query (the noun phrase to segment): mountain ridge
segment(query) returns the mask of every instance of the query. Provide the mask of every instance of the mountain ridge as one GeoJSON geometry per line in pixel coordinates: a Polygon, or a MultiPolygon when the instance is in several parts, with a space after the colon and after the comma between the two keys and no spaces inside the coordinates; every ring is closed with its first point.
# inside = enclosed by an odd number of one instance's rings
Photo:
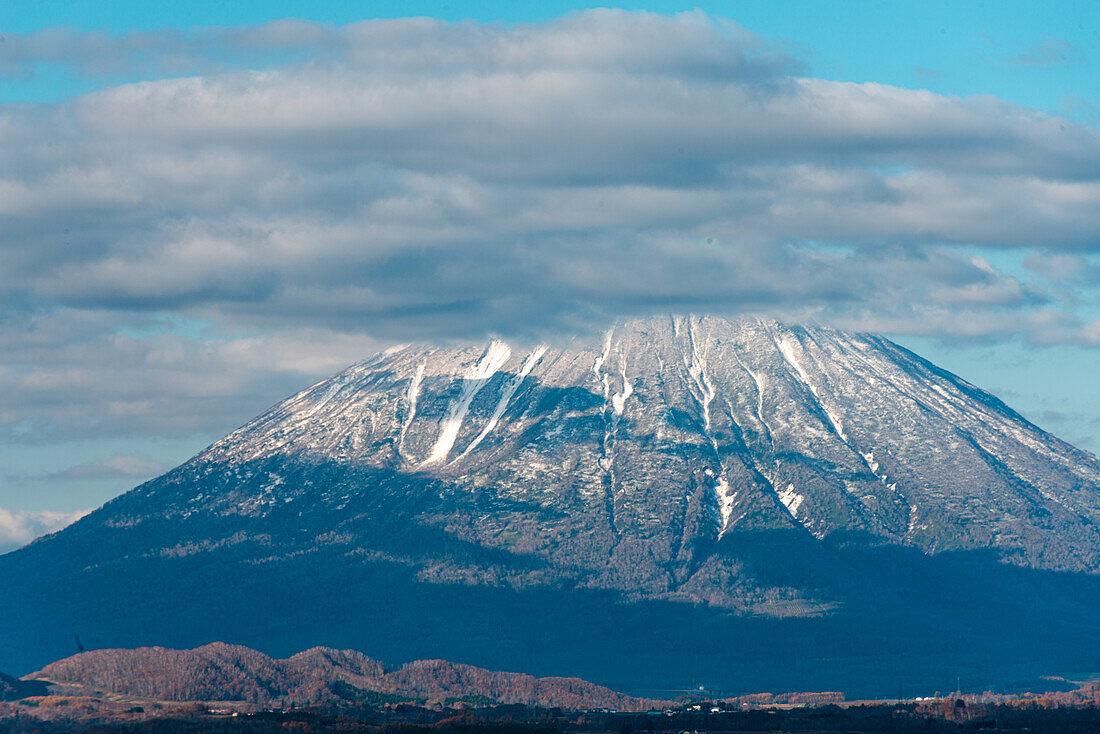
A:
{"type": "Polygon", "coordinates": [[[245,646],[214,642],[187,651],[158,647],[92,650],[56,661],[22,678],[26,686],[47,681],[52,684],[83,686],[141,698],[175,701],[240,701],[258,705],[306,705],[330,702],[353,702],[372,699],[377,703],[410,700],[436,701],[489,699],[502,704],[518,704],[573,709],[594,707],[643,710],[665,702],[628,696],[577,678],[555,677],[536,678],[530,675],[489,670],[443,660],[417,660],[386,672],[382,665],[357,651],[315,647],[278,660],[245,646]]]}

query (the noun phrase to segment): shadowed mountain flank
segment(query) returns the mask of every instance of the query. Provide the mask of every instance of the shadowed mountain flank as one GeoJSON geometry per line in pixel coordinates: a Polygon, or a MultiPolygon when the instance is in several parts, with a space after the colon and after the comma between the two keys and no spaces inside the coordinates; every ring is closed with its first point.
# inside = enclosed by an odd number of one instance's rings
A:
{"type": "Polygon", "coordinates": [[[0,701],[4,701],[15,700],[29,696],[44,695],[47,690],[47,686],[39,681],[24,681],[17,679],[0,671],[0,701]]]}

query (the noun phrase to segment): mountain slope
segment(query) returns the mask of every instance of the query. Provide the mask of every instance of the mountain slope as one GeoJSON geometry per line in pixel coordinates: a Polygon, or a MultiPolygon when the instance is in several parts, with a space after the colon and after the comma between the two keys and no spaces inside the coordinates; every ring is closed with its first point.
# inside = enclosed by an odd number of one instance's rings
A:
{"type": "MultiPolygon", "coordinates": [[[[591,585],[666,593],[683,588],[725,534],[745,528],[801,526],[817,539],[839,531],[861,531],[927,551],[995,547],[1011,563],[1091,573],[1100,567],[1100,462],[1036,428],[991,396],[883,339],[768,323],[675,319],[631,324],[609,332],[602,346],[514,350],[496,341],[483,350],[401,349],[356,366],[282,403],[198,456],[155,492],[157,511],[260,515],[303,498],[341,510],[345,499],[330,488],[295,484],[276,471],[255,477],[266,462],[293,460],[401,472],[447,483],[442,493],[460,502],[490,487],[494,498],[560,514],[560,520],[534,528],[515,524],[525,550],[575,563],[578,522],[590,547],[596,534],[606,553],[591,566],[591,585]],[[193,489],[211,478],[235,484],[213,495],[193,489]],[[628,577],[614,560],[628,553],[632,560],[628,577]]],[[[498,545],[499,516],[487,526],[446,527],[485,546],[498,545]]],[[[710,597],[705,580],[692,591],[710,597]]]]}
{"type": "Polygon", "coordinates": [[[568,708],[607,707],[636,711],[650,707],[651,701],[629,697],[576,678],[536,678],[523,674],[494,671],[437,660],[414,661],[387,673],[379,663],[355,651],[313,648],[279,661],[244,646],[213,643],[189,651],[158,648],[93,650],[54,662],[27,678],[90,687],[143,698],[178,701],[243,701],[260,705],[285,704],[303,705],[332,701],[354,701],[373,697],[379,701],[471,699],[491,699],[496,702],[568,708]]]}
{"type": "Polygon", "coordinates": [[[58,535],[0,559],[0,580],[14,591],[7,603],[25,642],[0,643],[0,664],[39,665],[75,632],[102,645],[188,644],[218,636],[282,653],[316,644],[366,648],[396,659],[443,656],[491,667],[580,674],[620,686],[687,686],[699,677],[744,690],[873,686],[882,673],[933,680],[944,656],[989,678],[1030,674],[1030,666],[1078,664],[1099,635],[1090,620],[1100,566],[1100,462],[1028,423],[998,400],[881,337],[761,321],[668,317],[619,325],[597,342],[521,348],[498,342],[467,348],[405,347],[388,351],[294,395],[176,469],[112,502],[58,535]],[[1022,639],[1025,646],[1006,653],[1006,636],[1022,639]],[[47,566],[63,571],[45,580],[33,570],[47,566]]]}

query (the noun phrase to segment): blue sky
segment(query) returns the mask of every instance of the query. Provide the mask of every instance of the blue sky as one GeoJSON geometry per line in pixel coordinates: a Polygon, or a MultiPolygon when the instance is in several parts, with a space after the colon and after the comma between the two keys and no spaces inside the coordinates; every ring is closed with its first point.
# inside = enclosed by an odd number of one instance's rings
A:
{"type": "Polygon", "coordinates": [[[601,326],[605,320],[668,310],[751,312],[879,331],[1000,396],[1041,426],[1093,452],[1100,444],[1100,3],[789,2],[646,3],[600,12],[570,3],[418,2],[50,2],[5,5],[0,24],[0,212],[9,219],[0,239],[0,544],[22,541],[171,467],[284,396],[393,341],[480,338],[490,333],[527,341],[601,326]]]}
{"type": "MultiPolygon", "coordinates": [[[[1056,111],[1093,124],[1100,118],[1100,62],[1093,51],[1100,46],[1100,3],[1093,0],[1052,3],[1011,1],[997,2],[898,2],[802,0],[777,5],[773,2],[627,3],[612,6],[668,14],[697,8],[715,16],[733,19],[750,30],[786,45],[813,76],[846,81],[872,81],[957,95],[989,94],[1035,108],[1056,111]]],[[[298,18],[341,25],[367,18],[431,17],[453,21],[510,22],[542,21],[584,8],[606,7],[565,2],[296,2],[182,2],[168,3],[43,0],[10,4],[0,12],[0,25],[6,32],[25,33],[55,26],[120,34],[164,28],[187,29],[204,26],[238,26],[285,18],[298,18]]],[[[42,78],[5,84],[6,99],[55,99],[98,86],[95,82],[46,68],[42,78]]]]}

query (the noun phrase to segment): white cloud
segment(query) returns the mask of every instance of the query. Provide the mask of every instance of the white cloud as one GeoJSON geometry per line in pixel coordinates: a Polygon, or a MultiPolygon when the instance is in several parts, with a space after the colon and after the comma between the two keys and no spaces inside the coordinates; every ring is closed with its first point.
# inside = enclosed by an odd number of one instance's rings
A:
{"type": "Polygon", "coordinates": [[[27,544],[36,538],[49,533],[56,532],[86,515],[91,510],[82,510],[74,512],[64,512],[42,511],[34,512],[8,509],[0,507],[0,553],[5,553],[27,544]]]}
{"type": "MultiPolygon", "coordinates": [[[[0,365],[0,429],[29,441],[55,435],[160,434],[227,430],[307,380],[363,357],[388,340],[461,338],[494,333],[535,337],[590,327],[613,318],[667,310],[760,311],[851,326],[964,339],[1047,334],[1035,342],[1093,344],[1093,333],[1072,310],[1087,299],[1047,275],[1081,273],[1100,245],[1100,133],[1087,127],[988,97],[961,98],[887,86],[804,78],[797,61],[729,22],[690,12],[674,18],[604,9],[535,24],[451,24],[424,19],[364,22],[337,28],[301,22],[115,37],[60,31],[10,38],[3,74],[32,73],[38,62],[69,63],[105,76],[143,69],[154,77],[54,105],[0,107],[0,365]],[[971,247],[1031,252],[1033,280],[973,260],[971,247]],[[206,325],[201,333],[133,334],[166,315],[206,325]],[[176,70],[184,78],[152,78],[176,70]]],[[[1073,288],[1094,288],[1083,275],[1073,288]]]]}
{"type": "Polygon", "coordinates": [[[80,480],[112,478],[143,479],[150,479],[169,468],[157,462],[138,456],[123,454],[117,454],[108,459],[71,466],[53,476],[57,478],[80,480]]]}
{"type": "Polygon", "coordinates": [[[1091,346],[1100,347],[1100,317],[1082,328],[1080,334],[1080,339],[1085,343],[1091,346]]]}
{"type": "MultiPolygon", "coordinates": [[[[0,434],[5,440],[40,441],[107,435],[139,437],[226,433],[287,394],[302,388],[318,376],[329,374],[376,352],[383,343],[366,336],[315,329],[288,329],[272,335],[230,336],[204,333],[193,336],[157,332],[142,334],[140,328],[153,329],[158,322],[130,324],[132,333],[118,333],[112,314],[64,311],[0,324],[0,434]]],[[[116,457],[105,464],[80,468],[101,477],[108,471],[136,476],[152,471],[125,457],[116,457]]]]}

